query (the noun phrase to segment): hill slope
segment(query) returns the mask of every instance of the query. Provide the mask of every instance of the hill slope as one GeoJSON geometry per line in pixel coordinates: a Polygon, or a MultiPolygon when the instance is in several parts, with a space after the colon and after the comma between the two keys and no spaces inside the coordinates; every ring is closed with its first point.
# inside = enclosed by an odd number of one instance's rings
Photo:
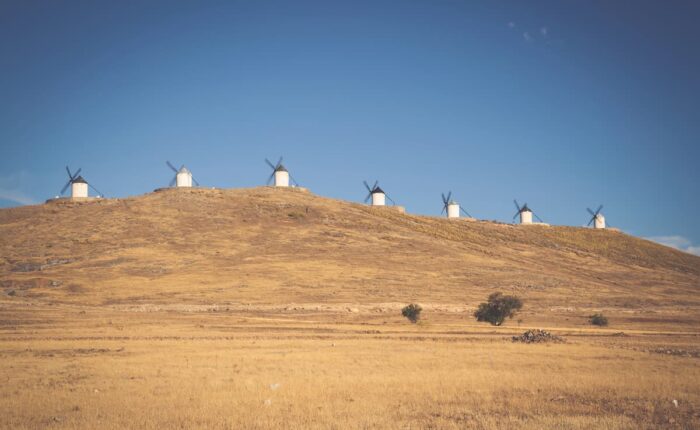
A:
{"type": "Polygon", "coordinates": [[[292,304],[369,305],[415,301],[448,306],[475,302],[494,290],[515,291],[532,304],[544,306],[611,307],[696,307],[700,302],[700,258],[617,232],[568,227],[518,226],[479,221],[453,220],[402,214],[391,208],[375,208],[316,196],[302,190],[261,187],[252,189],[168,189],[132,198],[78,202],[64,201],[0,210],[0,287],[5,300],[26,300],[121,306],[145,304],[200,304],[225,303],[277,308],[292,304]]]}

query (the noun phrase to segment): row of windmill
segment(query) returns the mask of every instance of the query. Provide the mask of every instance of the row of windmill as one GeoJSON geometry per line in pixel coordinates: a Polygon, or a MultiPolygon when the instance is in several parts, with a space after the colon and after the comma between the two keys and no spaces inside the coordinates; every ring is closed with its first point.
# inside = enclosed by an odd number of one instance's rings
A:
{"type": "MultiPolygon", "coordinates": [[[[66,191],[71,186],[71,198],[87,198],[89,194],[88,187],[93,189],[99,197],[104,195],[79,175],[82,169],[78,169],[74,174],[66,165],[66,169],[69,179],[61,191],[62,196],[66,191]]],[[[274,187],[289,187],[291,182],[292,186],[299,186],[282,163],[283,159],[281,156],[276,164],[271,163],[268,159],[264,159],[266,163],[273,171],[268,178],[267,186],[274,182],[274,187]]],[[[199,184],[188,169],[183,164],[179,169],[166,160],[166,164],[175,174],[169,184],[170,187],[192,187],[194,183],[197,187],[199,184]]],[[[367,182],[363,181],[368,193],[364,201],[374,206],[385,206],[387,200],[395,206],[395,202],[380,187],[377,180],[371,187],[367,182]]],[[[460,218],[462,213],[472,219],[470,214],[460,206],[458,202],[452,199],[452,191],[441,195],[443,204],[442,213],[451,219],[460,218]]],[[[530,209],[526,203],[522,206],[515,200],[514,202],[517,211],[512,219],[519,218],[519,224],[538,224],[533,221],[533,217],[543,225],[542,219],[530,209]]],[[[596,211],[586,208],[591,217],[587,225],[599,229],[607,228],[605,218],[601,211],[604,206],[600,205],[596,211]]]]}

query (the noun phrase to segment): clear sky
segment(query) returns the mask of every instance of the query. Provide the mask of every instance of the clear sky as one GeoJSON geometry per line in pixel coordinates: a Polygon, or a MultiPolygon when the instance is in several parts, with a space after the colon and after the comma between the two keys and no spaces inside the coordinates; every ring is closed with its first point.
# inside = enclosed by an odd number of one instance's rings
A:
{"type": "Polygon", "coordinates": [[[700,144],[700,1],[468,1],[464,0],[276,1],[259,0],[208,2],[94,1],[3,1],[0,10],[0,206],[40,202],[57,194],[67,179],[63,166],[82,167],[84,177],[109,197],[139,195],[168,184],[172,176],[164,161],[187,165],[202,186],[247,187],[264,184],[269,172],[263,158],[285,157],[285,164],[297,180],[317,194],[360,202],[366,194],[361,180],[378,180],[387,194],[411,213],[439,215],[440,193],[452,190],[456,199],[477,218],[510,221],[515,211],[513,198],[526,203],[544,220],[553,224],[582,225],[589,221],[585,208],[603,204],[608,223],[634,235],[654,238],[693,252],[700,252],[700,144]]]}

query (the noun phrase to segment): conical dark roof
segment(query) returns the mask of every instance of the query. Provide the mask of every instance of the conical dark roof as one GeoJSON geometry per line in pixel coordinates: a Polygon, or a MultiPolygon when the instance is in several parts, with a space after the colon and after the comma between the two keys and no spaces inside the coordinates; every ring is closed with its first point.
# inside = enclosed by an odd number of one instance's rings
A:
{"type": "Polygon", "coordinates": [[[372,191],[371,193],[374,194],[380,193],[385,194],[385,192],[378,186],[376,186],[372,191]]]}
{"type": "Polygon", "coordinates": [[[71,182],[72,183],[83,183],[87,184],[87,182],[82,176],[78,176],[78,177],[73,179],[71,182]]]}
{"type": "Polygon", "coordinates": [[[526,203],[521,209],[521,212],[523,212],[527,211],[532,212],[527,205],[526,203]]]}
{"type": "Polygon", "coordinates": [[[280,164],[275,168],[275,172],[288,172],[286,168],[281,164],[280,164]]]}

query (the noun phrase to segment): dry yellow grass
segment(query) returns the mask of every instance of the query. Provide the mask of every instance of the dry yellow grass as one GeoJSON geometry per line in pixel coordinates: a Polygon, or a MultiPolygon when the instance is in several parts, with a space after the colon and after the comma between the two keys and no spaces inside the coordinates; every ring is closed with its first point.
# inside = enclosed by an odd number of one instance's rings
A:
{"type": "Polygon", "coordinates": [[[9,311],[13,329],[4,328],[0,342],[0,397],[0,426],[7,428],[125,428],[477,428],[572,429],[693,428],[700,425],[700,367],[696,335],[633,334],[623,337],[609,335],[610,331],[567,332],[565,344],[528,345],[510,342],[508,336],[518,331],[513,326],[497,329],[450,323],[415,325],[393,321],[387,324],[365,324],[266,318],[225,313],[115,313],[46,308],[9,311]]]}
{"type": "Polygon", "coordinates": [[[410,215],[322,198],[296,190],[262,188],[247,190],[169,190],[129,199],[51,204],[0,211],[0,428],[470,428],[579,429],[700,428],[700,259],[616,232],[566,227],[519,227],[487,222],[455,221],[410,215]],[[517,294],[525,300],[525,310],[503,328],[475,323],[469,313],[494,289],[517,294]],[[511,342],[508,337],[533,327],[550,329],[568,339],[564,344],[528,345],[511,342]],[[424,306],[426,322],[413,326],[400,316],[401,306],[416,301],[424,306]],[[604,329],[590,327],[585,316],[602,309],[612,323],[604,329]]]}

